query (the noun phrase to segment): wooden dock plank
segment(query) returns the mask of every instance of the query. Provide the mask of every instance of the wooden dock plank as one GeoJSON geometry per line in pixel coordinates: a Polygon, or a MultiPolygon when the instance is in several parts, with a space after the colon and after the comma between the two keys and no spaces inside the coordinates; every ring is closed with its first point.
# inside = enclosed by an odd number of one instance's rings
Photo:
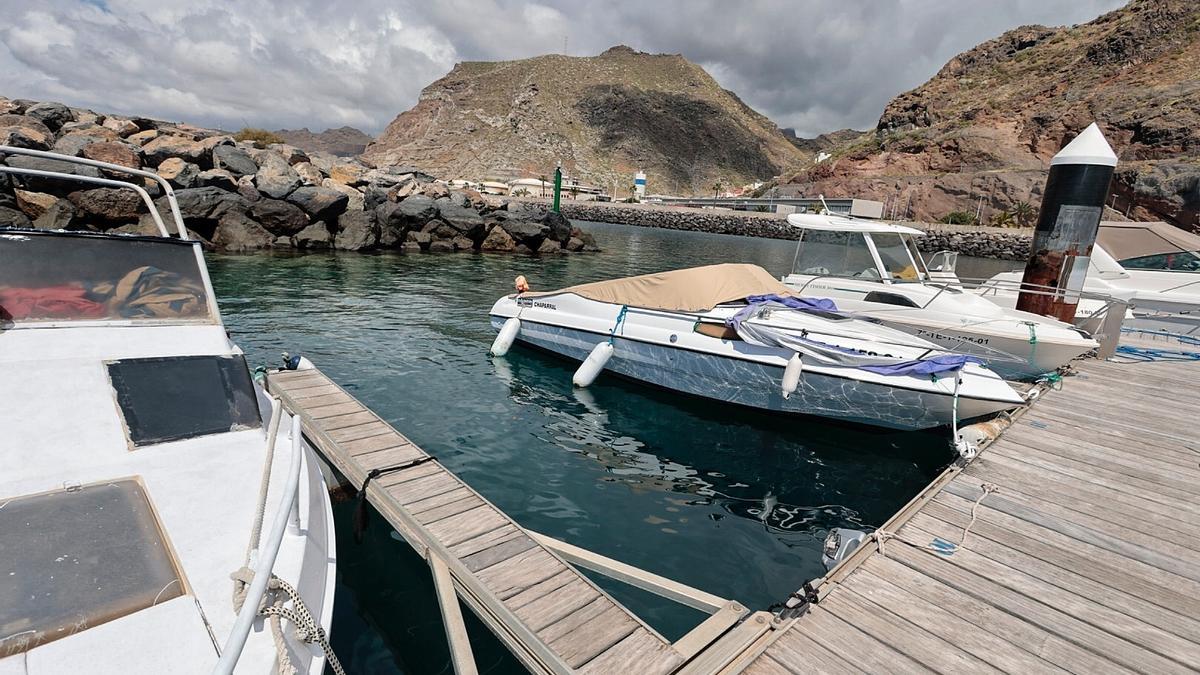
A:
{"type": "MultiPolygon", "coordinates": [[[[403,464],[429,456],[409,440],[317,370],[272,373],[267,378],[272,391],[281,396],[289,409],[302,416],[306,435],[355,484],[360,484],[371,470],[397,467],[373,479],[368,495],[391,521],[405,513],[405,518],[392,523],[410,540],[434,542],[453,558],[453,567],[447,568],[458,584],[469,574],[475,589],[464,600],[490,595],[498,606],[512,612],[507,629],[492,628],[516,652],[541,660],[552,654],[549,670],[566,669],[590,673],[627,675],[630,669],[652,675],[665,675],[683,661],[670,644],[645,626],[586,577],[536,541],[481,496],[435,461],[399,468],[403,464]],[[539,640],[542,646],[514,641],[539,640]]],[[[477,613],[487,605],[474,604],[477,613]]]]}
{"type": "Polygon", "coordinates": [[[1079,376],[1065,378],[1062,391],[1045,391],[1025,414],[964,469],[949,468],[927,495],[887,525],[896,536],[886,545],[886,557],[872,548],[856,556],[823,583],[820,602],[793,623],[744,672],[774,675],[824,669],[812,665],[831,651],[859,671],[911,670],[915,665],[894,660],[901,653],[924,666],[945,672],[981,669],[974,660],[1007,672],[1200,672],[1200,436],[1191,427],[1200,419],[1200,397],[1193,395],[1200,371],[1197,363],[1102,363],[1090,361],[1078,364],[1079,376]],[[931,551],[925,541],[963,542],[952,555],[931,551]],[[985,483],[998,489],[984,496],[985,483]]]}
{"type": "MultiPolygon", "coordinates": [[[[840,656],[795,631],[789,631],[768,647],[771,653],[765,655],[766,659],[785,669],[781,672],[789,672],[801,675],[814,671],[836,675],[851,675],[861,672],[840,656]]],[[[752,672],[757,662],[745,671],[752,672]]]]}

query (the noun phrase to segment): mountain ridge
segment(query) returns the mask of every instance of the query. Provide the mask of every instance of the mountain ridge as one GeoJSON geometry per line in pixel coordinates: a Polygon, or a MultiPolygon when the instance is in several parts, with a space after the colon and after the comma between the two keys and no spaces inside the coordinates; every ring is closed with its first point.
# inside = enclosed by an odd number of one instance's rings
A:
{"type": "Polygon", "coordinates": [[[416,163],[445,178],[485,178],[547,175],[560,159],[566,172],[579,180],[626,192],[636,170],[647,172],[650,192],[708,193],[716,181],[727,187],[770,178],[810,156],[792,145],[773,123],[716,82],[706,71],[677,54],[647,54],[619,44],[594,57],[578,57],[553,54],[512,61],[458,63],[447,75],[424,88],[415,107],[400,114],[363,155],[373,163],[416,163]]]}

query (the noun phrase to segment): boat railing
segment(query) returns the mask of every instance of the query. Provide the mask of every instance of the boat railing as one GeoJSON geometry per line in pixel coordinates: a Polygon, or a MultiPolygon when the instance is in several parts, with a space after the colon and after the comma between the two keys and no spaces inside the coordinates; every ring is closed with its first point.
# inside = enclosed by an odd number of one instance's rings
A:
{"type": "MultiPolygon", "coordinates": [[[[169,205],[179,238],[183,240],[190,239],[183,221],[174,192],[168,181],[156,173],[117,164],[45,151],[0,145],[0,156],[15,155],[33,157],[98,168],[111,172],[151,179],[159,185],[169,205]]],[[[35,176],[69,180],[136,190],[146,204],[162,236],[171,237],[157,208],[143,187],[127,181],[113,180],[62,172],[57,172],[16,167],[0,164],[0,173],[35,176]]]]}
{"type": "MultiPolygon", "coordinates": [[[[260,615],[260,607],[272,577],[274,565],[284,537],[292,520],[293,511],[298,510],[298,492],[303,454],[301,423],[299,415],[293,415],[291,422],[291,460],[271,529],[258,551],[257,559],[248,562],[253,571],[253,576],[232,629],[220,653],[219,660],[211,672],[215,675],[228,675],[233,672],[247,641],[255,621],[260,615]]],[[[276,399],[275,404],[277,410],[283,407],[276,399]]]]}

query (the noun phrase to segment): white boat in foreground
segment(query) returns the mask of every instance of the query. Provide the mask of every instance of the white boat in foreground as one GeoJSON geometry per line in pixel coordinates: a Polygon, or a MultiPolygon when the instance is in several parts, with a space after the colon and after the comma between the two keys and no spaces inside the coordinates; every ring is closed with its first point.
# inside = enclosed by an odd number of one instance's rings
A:
{"type": "MultiPolygon", "coordinates": [[[[286,608],[302,618],[313,635],[330,629],[336,561],[334,528],[327,488],[317,461],[282,406],[253,381],[240,349],[231,342],[222,323],[200,248],[177,219],[178,237],[170,237],[156,212],[162,237],[128,236],[76,232],[0,229],[0,465],[0,673],[228,673],[323,672],[326,660],[322,645],[301,638],[289,619],[277,626],[264,613],[286,608]]],[[[63,159],[154,179],[154,174],[73,158],[63,159]]],[[[0,147],[0,153],[26,152],[0,147]]]]}
{"type": "Polygon", "coordinates": [[[930,428],[995,413],[1023,404],[1022,398],[995,373],[963,357],[948,354],[929,342],[886,327],[818,309],[795,310],[780,303],[798,298],[763,269],[752,265],[726,264],[592,283],[545,293],[523,293],[500,298],[490,311],[492,325],[500,332],[492,352],[503,354],[514,339],[585,363],[576,374],[576,383],[586,385],[602,370],[676,391],[766,410],[814,415],[898,429],[930,428]]]}
{"type": "Polygon", "coordinates": [[[802,230],[792,273],[783,278],[785,284],[804,297],[831,297],[842,311],[930,340],[944,349],[981,357],[995,371],[1007,379],[1028,379],[1052,371],[1098,346],[1096,341],[1075,326],[1046,317],[1001,306],[962,289],[951,273],[947,279],[940,270],[930,271],[912,238],[925,235],[920,230],[895,224],[828,215],[790,214],[787,223],[802,230]]]}

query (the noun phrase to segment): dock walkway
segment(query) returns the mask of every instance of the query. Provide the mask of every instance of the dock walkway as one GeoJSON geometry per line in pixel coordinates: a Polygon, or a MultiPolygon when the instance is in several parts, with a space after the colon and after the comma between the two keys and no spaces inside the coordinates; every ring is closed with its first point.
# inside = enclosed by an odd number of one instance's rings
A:
{"type": "MultiPolygon", "coordinates": [[[[268,388],[292,413],[301,416],[303,433],[331,464],[358,489],[372,470],[391,469],[370,480],[366,498],[430,564],[446,618],[448,637],[458,672],[474,670],[455,594],[467,604],[532,672],[627,675],[631,672],[650,675],[672,672],[749,614],[741,606],[659,578],[652,590],[711,612],[712,616],[675,644],[669,642],[564,560],[562,550],[593,562],[600,557],[525,530],[318,370],[272,372],[268,376],[268,388]]],[[[630,584],[654,576],[607,561],[630,584]]],[[[759,634],[767,630],[766,613],[759,613],[759,634]]]]}
{"type": "Polygon", "coordinates": [[[1062,391],[1046,391],[1007,431],[964,467],[951,467],[814,587],[818,602],[801,606],[800,616],[776,622],[776,630],[721,671],[762,675],[819,672],[1197,672],[1200,665],[1200,362],[1125,363],[1089,361],[1078,364],[1079,375],[1065,379],[1062,391]]]}

